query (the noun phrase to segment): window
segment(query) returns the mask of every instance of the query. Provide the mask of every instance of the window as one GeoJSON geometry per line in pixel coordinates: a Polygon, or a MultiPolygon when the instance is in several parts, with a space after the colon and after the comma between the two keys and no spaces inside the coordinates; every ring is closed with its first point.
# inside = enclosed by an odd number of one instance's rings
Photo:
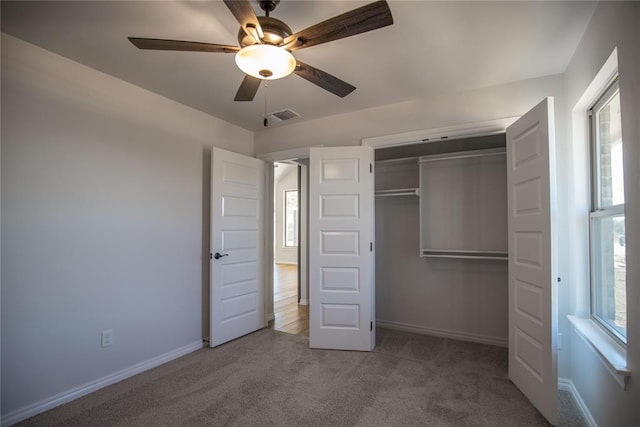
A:
{"type": "Polygon", "coordinates": [[[617,78],[608,87],[589,111],[591,148],[591,181],[592,205],[590,215],[590,258],[591,280],[591,316],[622,342],[626,342],[627,329],[626,290],[626,272],[623,161],[623,151],[621,133],[620,102],[617,78]]]}
{"type": "Polygon", "coordinates": [[[285,212],[284,241],[284,247],[298,247],[298,190],[286,190],[284,193],[285,212]]]}

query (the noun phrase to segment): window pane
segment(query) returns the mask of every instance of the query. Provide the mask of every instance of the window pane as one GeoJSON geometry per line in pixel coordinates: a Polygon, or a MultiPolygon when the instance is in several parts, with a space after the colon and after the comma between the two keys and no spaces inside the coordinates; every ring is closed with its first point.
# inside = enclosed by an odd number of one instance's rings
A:
{"type": "Polygon", "coordinates": [[[598,170],[597,169],[599,203],[598,208],[607,207],[624,203],[623,158],[621,132],[620,105],[619,92],[616,91],[614,96],[595,112],[597,140],[598,170]]]}
{"type": "Polygon", "coordinates": [[[293,247],[298,246],[298,191],[293,190],[291,191],[285,191],[285,247],[293,247]]]}
{"type": "Polygon", "coordinates": [[[626,251],[624,215],[593,218],[592,255],[593,268],[592,291],[593,315],[626,342],[627,311],[626,306],[626,251]]]}

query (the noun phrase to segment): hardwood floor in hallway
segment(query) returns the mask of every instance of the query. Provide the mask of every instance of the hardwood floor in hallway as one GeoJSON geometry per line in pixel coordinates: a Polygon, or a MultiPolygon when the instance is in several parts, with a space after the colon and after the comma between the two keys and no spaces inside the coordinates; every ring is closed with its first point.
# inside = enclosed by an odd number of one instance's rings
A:
{"type": "Polygon", "coordinates": [[[297,279],[297,265],[279,264],[274,264],[274,315],[275,319],[271,321],[269,327],[275,330],[298,335],[309,336],[309,307],[298,304],[297,299],[298,286],[297,279]]]}

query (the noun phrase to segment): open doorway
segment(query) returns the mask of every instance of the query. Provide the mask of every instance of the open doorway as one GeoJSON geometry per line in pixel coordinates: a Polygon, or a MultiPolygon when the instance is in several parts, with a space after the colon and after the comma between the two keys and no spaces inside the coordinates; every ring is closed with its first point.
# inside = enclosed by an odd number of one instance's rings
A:
{"type": "Polygon", "coordinates": [[[273,314],[274,318],[270,325],[273,329],[288,333],[309,336],[309,314],[308,299],[301,279],[304,266],[300,264],[301,253],[306,253],[302,249],[301,241],[304,241],[301,231],[306,228],[304,202],[306,198],[301,189],[301,166],[293,162],[285,163],[274,163],[274,176],[273,255],[273,314]]]}

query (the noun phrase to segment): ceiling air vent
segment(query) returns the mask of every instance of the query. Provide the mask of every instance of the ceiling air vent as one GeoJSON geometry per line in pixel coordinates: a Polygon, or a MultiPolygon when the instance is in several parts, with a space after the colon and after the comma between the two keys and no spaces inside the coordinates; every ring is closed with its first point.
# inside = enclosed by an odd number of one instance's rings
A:
{"type": "Polygon", "coordinates": [[[268,119],[273,121],[277,123],[295,118],[300,117],[300,115],[294,111],[290,109],[286,109],[282,110],[269,113],[267,116],[268,119]]]}

